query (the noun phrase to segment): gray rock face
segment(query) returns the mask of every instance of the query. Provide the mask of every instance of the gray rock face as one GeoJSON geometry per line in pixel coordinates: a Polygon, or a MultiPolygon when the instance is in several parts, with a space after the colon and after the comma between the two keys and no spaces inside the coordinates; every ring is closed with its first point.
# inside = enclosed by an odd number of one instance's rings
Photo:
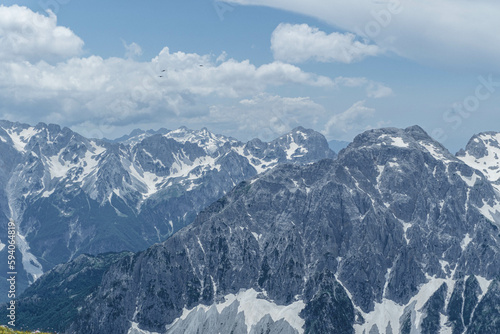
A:
{"type": "MultiPolygon", "coordinates": [[[[163,240],[193,221],[199,211],[222,196],[237,184],[282,163],[303,164],[334,156],[323,136],[311,130],[298,128],[272,142],[253,145],[256,140],[246,144],[225,136],[213,134],[206,129],[195,131],[184,128],[171,131],[164,129],[156,131],[135,131],[130,135],[116,141],[87,139],[67,128],[40,123],[36,126],[0,121],[0,225],[5,227],[9,217],[14,219],[23,238],[22,255],[25,260],[18,264],[20,275],[20,290],[56,264],[68,261],[83,253],[95,254],[112,251],[138,251],[163,240]]],[[[7,228],[1,228],[0,241],[5,242],[7,228]]]]}
{"type": "MultiPolygon", "coordinates": [[[[103,276],[101,285],[88,296],[86,305],[67,329],[66,333],[126,333],[133,330],[165,333],[173,325],[184,329],[223,328],[212,322],[224,315],[231,330],[242,324],[241,313],[235,311],[236,305],[211,316],[200,308],[223,304],[230,295],[249,290],[258,291],[278,307],[287,307],[302,319],[303,323],[286,320],[287,324],[300,333],[437,333],[446,331],[484,333],[498,333],[500,317],[497,277],[500,273],[499,201],[492,184],[485,175],[449,153],[443,146],[433,140],[420,128],[415,126],[403,130],[391,128],[368,131],[360,135],[334,160],[327,159],[308,165],[281,165],[249,181],[242,182],[226,195],[199,213],[195,221],[164,242],[115,262],[103,276]],[[191,310],[188,317],[181,317],[187,310],[191,310]]],[[[263,148],[256,140],[251,149],[263,148]]],[[[243,333],[248,333],[249,328],[237,327],[243,333]]],[[[275,324],[282,318],[270,317],[275,324]]],[[[271,326],[271,321],[260,320],[271,326]]]]}
{"type": "Polygon", "coordinates": [[[463,310],[464,300],[463,296],[464,292],[464,279],[460,279],[455,282],[455,286],[447,307],[448,318],[450,323],[452,324],[452,333],[463,333],[464,329],[465,329],[463,315],[463,310]]]}
{"type": "Polygon", "coordinates": [[[334,277],[331,273],[327,272],[325,274],[321,274],[314,278],[313,283],[306,287],[306,291],[316,291],[307,305],[301,313],[301,316],[306,319],[305,326],[305,333],[354,333],[353,326],[355,318],[355,311],[351,301],[343,287],[334,277]]]}

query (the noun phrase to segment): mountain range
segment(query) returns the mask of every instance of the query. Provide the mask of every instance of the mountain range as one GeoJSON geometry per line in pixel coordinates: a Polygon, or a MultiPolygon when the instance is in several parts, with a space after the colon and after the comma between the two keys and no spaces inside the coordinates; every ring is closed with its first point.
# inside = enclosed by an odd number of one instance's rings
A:
{"type": "Polygon", "coordinates": [[[500,181],[500,134],[491,132],[475,135],[463,150],[454,155],[417,126],[404,129],[389,128],[370,130],[359,135],[335,158],[304,164],[281,164],[239,183],[231,190],[201,211],[193,221],[164,241],[139,252],[96,256],[81,255],[69,263],[58,265],[31,285],[19,301],[19,309],[27,326],[50,326],[66,333],[340,333],[386,334],[441,333],[500,333],[500,181]],[[57,296],[58,304],[46,302],[57,296]]]}
{"type": "MultiPolygon", "coordinates": [[[[325,158],[335,158],[335,153],[329,149],[326,139],[319,133],[299,127],[269,143],[255,139],[245,143],[226,136],[214,134],[206,129],[190,130],[184,127],[174,130],[161,129],[156,131],[135,130],[129,135],[113,141],[86,138],[71,130],[57,125],[40,123],[35,126],[0,120],[0,227],[0,256],[6,257],[7,224],[10,218],[16,222],[18,233],[18,289],[22,290],[55,265],[69,261],[84,253],[96,255],[104,252],[138,251],[165,240],[178,230],[192,222],[200,210],[221,197],[238,183],[283,163],[307,164],[325,158]]],[[[3,262],[0,267],[2,277],[8,271],[3,262]]],[[[1,288],[6,284],[2,278],[1,288]]]]}

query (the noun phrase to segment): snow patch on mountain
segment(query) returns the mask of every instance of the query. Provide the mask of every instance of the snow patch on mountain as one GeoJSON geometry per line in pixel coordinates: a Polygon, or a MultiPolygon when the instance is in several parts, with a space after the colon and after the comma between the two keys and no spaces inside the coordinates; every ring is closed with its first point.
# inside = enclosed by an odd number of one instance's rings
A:
{"type": "MultiPolygon", "coordinates": [[[[242,290],[236,294],[231,294],[224,296],[224,302],[211,305],[212,306],[199,305],[194,308],[189,310],[184,307],[183,314],[170,325],[168,326],[167,330],[174,327],[178,322],[186,320],[190,315],[202,310],[206,313],[215,311],[220,314],[227,308],[233,306],[236,301],[238,305],[237,313],[243,313],[245,324],[247,329],[247,333],[250,333],[253,327],[262,319],[269,314],[274,322],[283,319],[290,325],[300,333],[304,332],[303,328],[305,321],[299,315],[305,306],[304,302],[300,300],[286,306],[278,305],[273,302],[262,298],[266,294],[260,293],[253,289],[248,290],[242,290]]],[[[129,334],[134,334],[136,333],[129,330],[129,334]]]]}
{"type": "Polygon", "coordinates": [[[258,241],[262,238],[262,234],[258,234],[254,232],[251,232],[255,239],[258,241]]]}
{"type": "Polygon", "coordinates": [[[461,245],[462,251],[464,251],[472,240],[472,239],[469,234],[470,233],[467,233],[464,238],[461,242],[460,247],[461,245]]]}
{"type": "Polygon", "coordinates": [[[445,156],[443,150],[439,148],[432,144],[425,142],[420,142],[419,144],[423,147],[437,160],[441,161],[445,163],[449,163],[453,161],[452,160],[445,156]]]}
{"type": "Polygon", "coordinates": [[[372,327],[376,326],[380,333],[385,333],[386,328],[389,326],[392,328],[393,333],[399,333],[399,319],[403,312],[405,306],[400,305],[392,301],[387,299],[383,299],[382,303],[376,303],[374,311],[367,314],[362,314],[365,321],[364,325],[358,324],[354,325],[355,333],[358,334],[369,333],[372,327]]]}
{"type": "Polygon", "coordinates": [[[72,167],[74,167],[69,164],[66,164],[64,160],[61,159],[61,155],[65,149],[64,147],[59,153],[53,156],[49,157],[46,161],[48,165],[51,178],[51,179],[58,178],[64,178],[72,167]]]}
{"type": "Polygon", "coordinates": [[[26,152],[25,148],[31,137],[32,137],[40,132],[41,131],[37,130],[33,127],[23,128],[25,129],[20,130],[16,127],[17,128],[6,128],[8,129],[3,128],[9,135],[13,143],[15,149],[19,151],[20,152],[26,152]]]}
{"type": "Polygon", "coordinates": [[[236,146],[232,148],[232,150],[241,156],[245,157],[248,161],[251,166],[256,170],[257,174],[260,174],[275,166],[278,162],[278,158],[270,161],[264,162],[260,159],[250,154],[246,153],[243,146],[236,146]]]}
{"type": "Polygon", "coordinates": [[[25,237],[18,232],[16,240],[18,249],[22,255],[22,263],[24,268],[27,273],[31,275],[31,282],[36,281],[43,273],[43,267],[35,256],[30,252],[30,248],[28,243],[25,237]]]}
{"type": "Polygon", "coordinates": [[[463,181],[470,187],[473,187],[475,184],[477,180],[481,180],[481,177],[479,176],[475,173],[473,173],[471,177],[469,177],[462,175],[460,171],[455,172],[460,176],[463,181]]]}
{"type": "Polygon", "coordinates": [[[203,147],[207,154],[212,154],[215,152],[227,142],[235,144],[239,142],[232,138],[221,135],[217,135],[212,133],[205,128],[203,128],[200,130],[190,130],[182,126],[181,128],[171,131],[164,135],[164,137],[173,139],[178,142],[183,143],[189,142],[192,143],[197,144],[201,147],[203,147]]]}
{"type": "Polygon", "coordinates": [[[392,146],[403,148],[408,148],[409,146],[409,144],[405,142],[403,138],[396,136],[391,136],[387,134],[384,134],[378,137],[379,140],[385,142],[389,141],[392,146]]]}
{"type": "Polygon", "coordinates": [[[55,189],[54,187],[53,189],[49,191],[47,190],[46,190],[42,193],[41,197],[46,198],[50,197],[53,193],[54,193],[55,189]]]}
{"type": "Polygon", "coordinates": [[[481,289],[482,290],[480,295],[479,296],[479,301],[483,298],[489,288],[490,284],[494,281],[492,280],[487,280],[486,278],[479,276],[475,276],[478,281],[479,284],[481,289]]]}
{"type": "Polygon", "coordinates": [[[141,188],[136,188],[142,193],[143,199],[147,198],[156,193],[158,185],[164,180],[152,173],[143,171],[141,167],[130,161],[124,159],[123,163],[125,168],[130,175],[133,180],[132,185],[139,183],[141,188]]]}
{"type": "Polygon", "coordinates": [[[139,324],[135,322],[131,322],[131,326],[127,333],[128,334],[161,334],[157,332],[151,332],[143,330],[139,328],[139,324]]]}
{"type": "Polygon", "coordinates": [[[483,199],[483,206],[479,207],[478,208],[482,215],[484,216],[492,222],[498,224],[500,221],[500,204],[499,202],[495,200],[493,205],[491,205],[483,199]]]}
{"type": "Polygon", "coordinates": [[[171,166],[169,178],[179,178],[186,177],[190,176],[190,179],[195,179],[194,175],[192,175],[193,170],[200,166],[205,170],[217,169],[219,171],[221,167],[220,165],[216,163],[216,159],[210,156],[205,156],[197,158],[191,161],[184,155],[175,154],[174,157],[176,161],[171,166]]]}
{"type": "Polygon", "coordinates": [[[500,169],[496,166],[498,166],[499,162],[490,152],[485,157],[477,158],[471,155],[467,152],[464,156],[459,156],[459,159],[467,164],[472,167],[483,172],[488,179],[492,181],[497,181],[500,177],[500,169]]]}
{"type": "MultiPolygon", "coordinates": [[[[294,156],[295,157],[300,157],[304,156],[308,152],[307,148],[300,146],[295,140],[293,135],[286,135],[288,136],[286,138],[288,142],[289,140],[288,147],[285,151],[285,152],[287,156],[287,160],[292,160],[294,156]]],[[[300,131],[298,131],[295,133],[297,137],[303,140],[307,139],[307,134],[304,133],[300,131]]]]}
{"type": "Polygon", "coordinates": [[[457,154],[457,158],[461,160],[469,166],[482,172],[485,176],[500,193],[500,133],[492,132],[477,134],[468,143],[465,150],[460,150],[457,154]]]}
{"type": "MultiPolygon", "coordinates": [[[[440,288],[444,282],[447,286],[447,294],[445,304],[445,310],[451,297],[455,282],[450,276],[446,279],[427,276],[428,281],[420,286],[417,294],[411,298],[409,302],[405,305],[401,305],[391,300],[385,298],[380,302],[375,303],[374,310],[368,313],[365,313],[358,309],[366,321],[362,324],[354,324],[355,334],[371,333],[372,328],[376,327],[379,333],[386,333],[386,329],[390,327],[393,333],[400,333],[401,320],[406,310],[411,309],[415,314],[415,320],[414,324],[417,324],[417,328],[412,328],[412,333],[421,333],[421,325],[423,314],[423,308],[425,304],[434,293],[440,288]]],[[[481,278],[484,282],[485,288],[491,282],[481,278]]]]}
{"type": "Polygon", "coordinates": [[[291,160],[292,157],[296,152],[299,147],[293,140],[289,145],[289,148],[285,151],[287,155],[287,160],[291,160]]]}

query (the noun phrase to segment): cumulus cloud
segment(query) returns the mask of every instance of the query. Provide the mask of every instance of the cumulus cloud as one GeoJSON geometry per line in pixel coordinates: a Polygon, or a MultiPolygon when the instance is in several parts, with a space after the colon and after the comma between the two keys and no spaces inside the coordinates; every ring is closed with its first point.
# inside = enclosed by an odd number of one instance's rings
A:
{"type": "Polygon", "coordinates": [[[271,47],[275,59],[295,63],[300,63],[311,59],[320,62],[333,62],[350,63],[359,61],[368,56],[376,56],[383,51],[376,45],[371,45],[358,41],[355,34],[349,33],[344,34],[335,32],[328,34],[306,24],[295,25],[282,23],[273,31],[271,39],[271,47]]]}
{"type": "Polygon", "coordinates": [[[295,12],[317,18],[334,26],[372,40],[381,47],[407,58],[435,65],[483,69],[499,71],[498,59],[500,58],[500,19],[500,3],[489,0],[470,1],[466,0],[425,0],[415,1],[393,0],[386,1],[356,0],[349,1],[339,0],[313,0],[309,1],[295,0],[223,0],[227,2],[248,5],[261,5],[295,12]]]}
{"type": "Polygon", "coordinates": [[[126,52],[125,58],[112,58],[104,59],[98,56],[80,57],[83,41],[67,28],[58,26],[56,15],[49,11],[47,16],[35,13],[28,8],[15,5],[10,7],[0,6],[0,97],[2,101],[1,110],[23,110],[27,113],[38,113],[37,119],[49,122],[82,123],[94,119],[105,119],[108,124],[123,124],[132,122],[137,119],[153,119],[159,115],[184,116],[194,117],[208,113],[207,104],[199,102],[204,98],[242,98],[263,92],[270,87],[291,84],[298,84],[319,87],[334,87],[333,81],[327,77],[305,72],[295,66],[277,61],[259,66],[252,65],[249,60],[239,61],[229,58],[225,52],[218,57],[193,53],[172,52],[166,47],[151,61],[138,61],[133,59],[142,54],[139,44],[123,42],[126,52]]]}
{"type": "Polygon", "coordinates": [[[109,125],[129,124],[137,121],[146,122],[150,120],[164,118],[200,117],[209,113],[205,98],[216,99],[239,99],[265,92],[268,88],[290,84],[298,84],[320,87],[333,88],[334,84],[331,79],[314,74],[305,72],[293,65],[277,62],[256,66],[247,61],[240,61],[229,59],[216,61],[214,56],[180,52],[171,53],[168,48],[164,48],[157,57],[148,62],[140,62],[132,59],[114,58],[105,59],[95,56],[80,58],[76,57],[54,64],[43,61],[32,63],[25,61],[0,61],[0,94],[3,109],[23,110],[27,113],[38,113],[35,119],[47,122],[62,123],[68,125],[89,122],[100,122],[104,120],[109,125]]]}
{"type": "Polygon", "coordinates": [[[57,25],[57,17],[50,10],[47,12],[48,16],[36,13],[25,7],[14,5],[8,7],[0,4],[0,60],[25,60],[33,62],[41,60],[51,61],[65,59],[74,56],[81,55],[84,42],[68,28],[57,25]]]}
{"type": "Polygon", "coordinates": [[[326,77],[302,71],[299,67],[277,61],[259,66],[252,65],[249,60],[240,61],[229,59],[222,62],[213,62],[212,57],[208,55],[191,54],[180,52],[170,53],[169,48],[164,48],[152,62],[155,66],[163,71],[162,87],[168,87],[179,90],[188,90],[199,95],[215,94],[226,97],[238,97],[243,95],[254,94],[270,86],[277,86],[289,83],[301,84],[319,87],[333,86],[333,81],[326,77]]]}
{"type": "Polygon", "coordinates": [[[365,106],[365,101],[363,100],[355,103],[345,111],[331,116],[327,122],[323,131],[322,131],[325,136],[331,137],[342,138],[345,133],[356,131],[360,131],[365,129],[368,127],[363,126],[368,118],[372,117],[375,112],[375,109],[365,106]]]}

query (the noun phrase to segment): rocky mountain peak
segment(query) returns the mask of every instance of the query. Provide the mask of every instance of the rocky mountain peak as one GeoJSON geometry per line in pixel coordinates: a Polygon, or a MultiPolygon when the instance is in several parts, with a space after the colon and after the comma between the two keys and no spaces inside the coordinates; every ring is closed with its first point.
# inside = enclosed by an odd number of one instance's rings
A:
{"type": "Polygon", "coordinates": [[[496,132],[483,132],[472,137],[467,144],[465,149],[460,150],[457,154],[457,158],[461,160],[470,166],[482,172],[494,185],[500,192],[500,133],[496,132]]]}
{"type": "Polygon", "coordinates": [[[433,159],[441,161],[445,163],[449,163],[458,160],[445,147],[431,137],[419,126],[413,126],[405,129],[389,128],[374,129],[366,131],[355,137],[352,143],[350,143],[342,155],[349,155],[352,151],[380,149],[391,151],[393,155],[397,155],[402,150],[413,150],[427,152],[433,159]]]}

